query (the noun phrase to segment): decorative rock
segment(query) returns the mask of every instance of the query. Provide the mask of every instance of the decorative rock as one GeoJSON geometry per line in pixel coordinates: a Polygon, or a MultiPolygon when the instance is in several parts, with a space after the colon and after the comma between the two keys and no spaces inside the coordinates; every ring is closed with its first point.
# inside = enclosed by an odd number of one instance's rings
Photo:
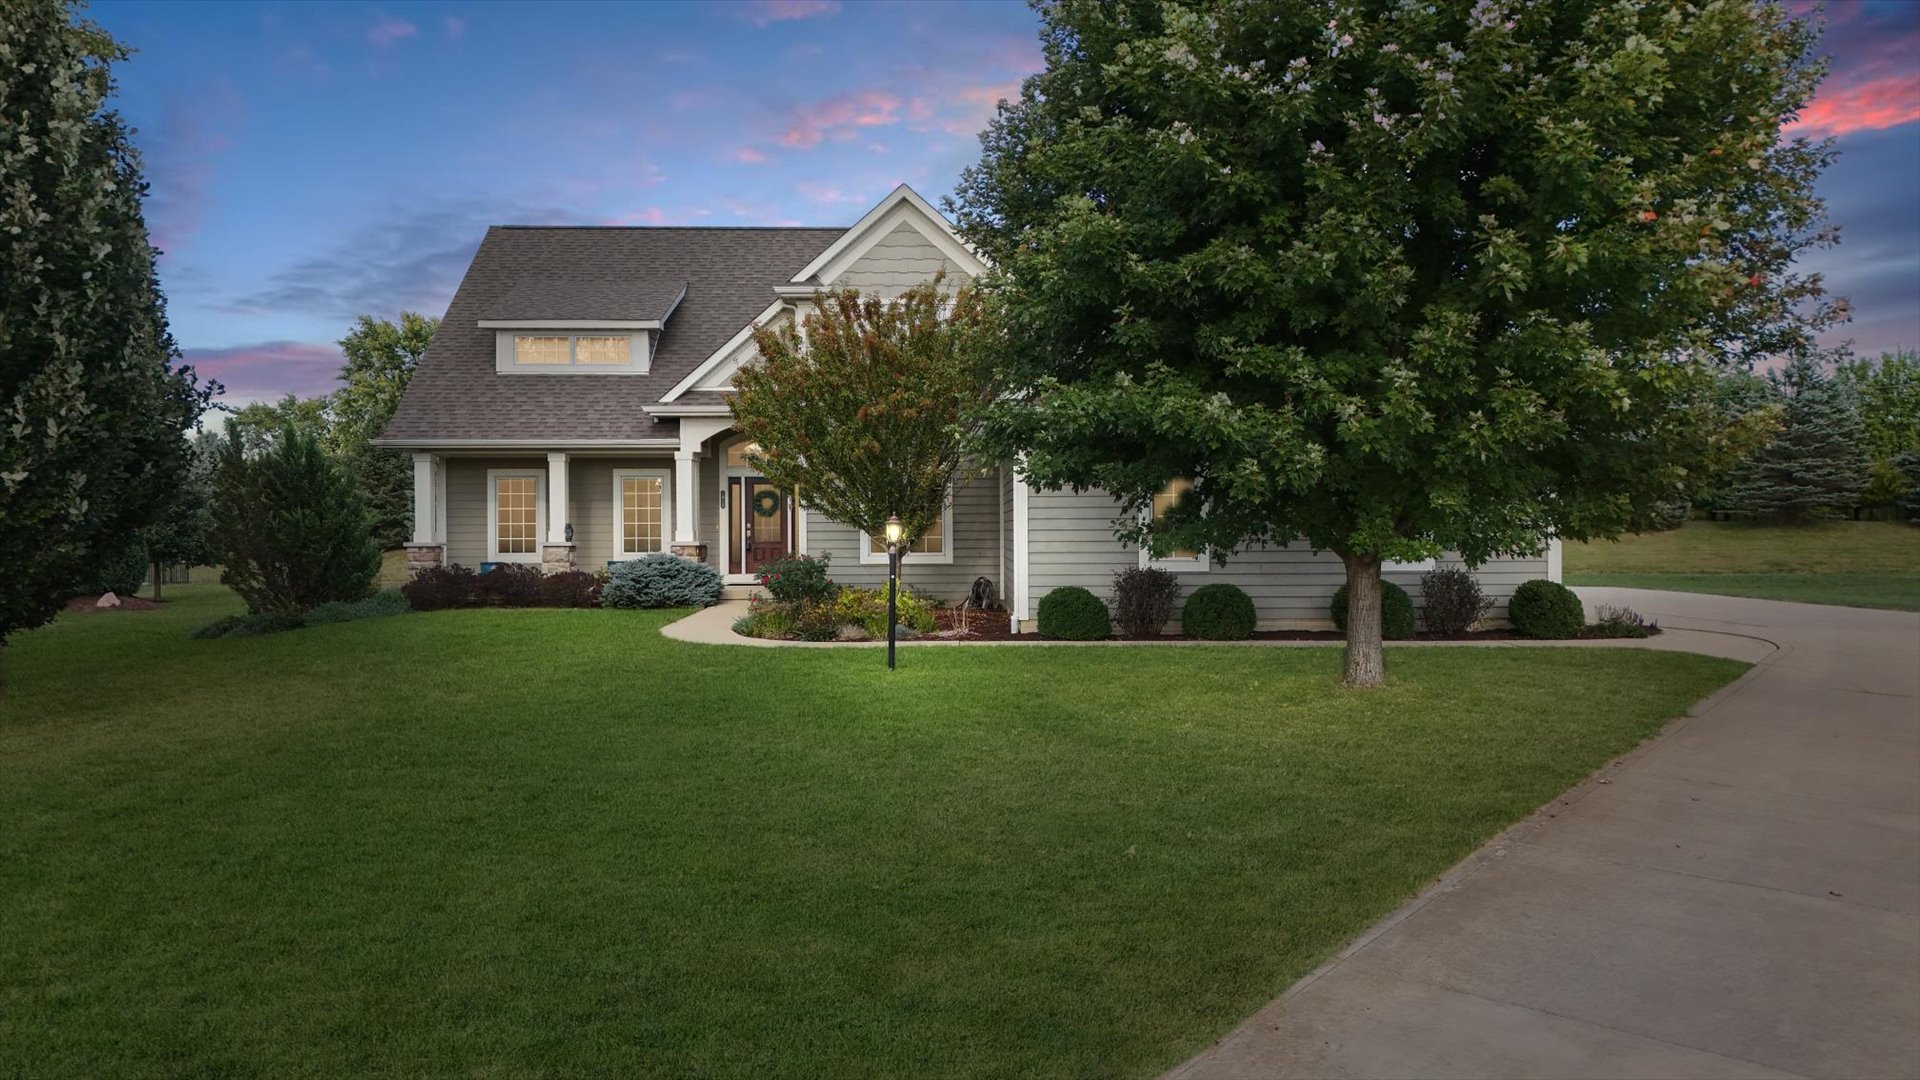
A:
{"type": "Polygon", "coordinates": [[[101,595],[95,604],[95,608],[106,609],[121,607],[121,601],[114,592],[108,591],[101,595]]]}

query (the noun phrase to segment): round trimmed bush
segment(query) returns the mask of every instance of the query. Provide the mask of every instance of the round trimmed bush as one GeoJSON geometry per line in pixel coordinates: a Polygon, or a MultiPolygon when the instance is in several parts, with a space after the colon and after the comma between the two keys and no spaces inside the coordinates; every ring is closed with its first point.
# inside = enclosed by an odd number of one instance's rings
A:
{"type": "Polygon", "coordinates": [[[1111,623],[1106,605],[1087,589],[1077,586],[1062,586],[1052,590],[1041,599],[1037,611],[1038,631],[1044,637],[1065,640],[1101,640],[1111,636],[1111,623]]]}
{"type": "Polygon", "coordinates": [[[1539,639],[1562,639],[1576,637],[1584,627],[1584,608],[1578,596],[1564,585],[1545,579],[1535,579],[1521,584],[1508,602],[1508,617],[1515,630],[1523,636],[1539,639]]]}
{"type": "MultiPolygon", "coordinates": [[[[1382,580],[1380,584],[1382,605],[1381,622],[1383,640],[1411,639],[1415,632],[1415,617],[1413,603],[1407,591],[1392,582],[1382,580]]],[[[1329,607],[1329,613],[1336,627],[1343,635],[1347,631],[1349,587],[1343,584],[1334,594],[1329,607]]]]}
{"type": "Polygon", "coordinates": [[[707,607],[720,601],[723,589],[720,574],[708,565],[667,553],[656,553],[611,564],[599,600],[604,608],[707,607]]]}
{"type": "Polygon", "coordinates": [[[1251,637],[1257,622],[1257,614],[1253,601],[1244,590],[1228,583],[1212,583],[1196,589],[1188,598],[1182,610],[1182,629],[1189,636],[1205,640],[1243,640],[1251,637]]]}

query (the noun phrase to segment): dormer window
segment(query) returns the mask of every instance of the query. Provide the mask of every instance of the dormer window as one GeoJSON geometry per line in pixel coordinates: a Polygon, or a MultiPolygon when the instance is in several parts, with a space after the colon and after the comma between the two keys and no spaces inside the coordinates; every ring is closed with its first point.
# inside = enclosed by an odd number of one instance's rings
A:
{"type": "Polygon", "coordinates": [[[651,335],[648,330],[598,328],[578,330],[563,328],[497,329],[496,370],[501,373],[646,373],[649,369],[651,335]]]}

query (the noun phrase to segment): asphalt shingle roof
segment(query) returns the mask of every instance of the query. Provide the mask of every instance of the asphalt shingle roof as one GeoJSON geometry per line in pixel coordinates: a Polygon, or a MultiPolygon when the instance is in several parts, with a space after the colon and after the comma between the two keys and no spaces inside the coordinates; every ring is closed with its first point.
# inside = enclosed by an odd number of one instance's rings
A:
{"type": "Polygon", "coordinates": [[[840,228],[495,227],[489,229],[383,436],[388,440],[461,438],[578,440],[665,438],[677,434],[677,421],[654,421],[644,411],[776,299],[772,293],[845,232],[840,228]],[[667,320],[647,375],[496,374],[494,331],[477,326],[482,319],[652,319],[663,311],[684,284],[686,294],[667,320]]]}

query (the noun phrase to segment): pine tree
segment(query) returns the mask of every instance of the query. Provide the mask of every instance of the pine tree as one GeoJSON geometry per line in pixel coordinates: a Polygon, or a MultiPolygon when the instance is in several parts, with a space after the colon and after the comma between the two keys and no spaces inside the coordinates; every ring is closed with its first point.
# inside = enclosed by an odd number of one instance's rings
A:
{"type": "Polygon", "coordinates": [[[1844,515],[1855,507],[1867,483],[1869,466],[1863,426],[1850,394],[1828,374],[1819,355],[1804,353],[1796,356],[1768,379],[1782,405],[1781,429],[1775,439],[1742,466],[1725,497],[1731,508],[1759,519],[1797,523],[1844,515]]]}
{"type": "Polygon", "coordinates": [[[245,432],[231,421],[218,457],[212,510],[215,545],[223,567],[221,580],[243,598],[251,612],[299,612],[329,601],[358,599],[368,594],[381,562],[380,548],[370,536],[368,513],[354,473],[328,455],[313,436],[288,426],[262,453],[250,454],[245,432]]]}

